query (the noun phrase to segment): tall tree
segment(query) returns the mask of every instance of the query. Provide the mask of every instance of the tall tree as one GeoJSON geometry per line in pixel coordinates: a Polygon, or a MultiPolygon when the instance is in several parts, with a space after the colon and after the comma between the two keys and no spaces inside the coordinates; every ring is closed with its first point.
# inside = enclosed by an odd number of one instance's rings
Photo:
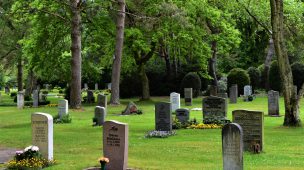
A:
{"type": "Polygon", "coordinates": [[[280,74],[282,81],[285,109],[284,126],[301,126],[301,121],[299,115],[299,102],[302,95],[303,88],[301,89],[299,95],[297,95],[297,91],[293,83],[293,78],[286,47],[285,45],[284,32],[284,21],[283,0],[270,0],[271,14],[271,19],[272,29],[273,33],[272,36],[274,43],[275,50],[278,62],[280,74]]]}
{"type": "Polygon", "coordinates": [[[117,33],[116,34],[116,39],[115,54],[113,62],[112,71],[111,90],[112,91],[111,98],[111,104],[115,105],[119,105],[120,104],[119,97],[120,74],[121,66],[121,60],[123,48],[124,34],[125,13],[125,0],[117,0],[118,6],[118,12],[116,24],[117,33]]]}

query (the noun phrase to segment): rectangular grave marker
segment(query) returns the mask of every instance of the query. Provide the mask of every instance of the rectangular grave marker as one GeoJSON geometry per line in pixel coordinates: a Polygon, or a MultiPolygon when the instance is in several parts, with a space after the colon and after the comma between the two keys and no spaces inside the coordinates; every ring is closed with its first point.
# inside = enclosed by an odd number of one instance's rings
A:
{"type": "Polygon", "coordinates": [[[98,83],[95,83],[95,90],[98,90],[98,83]]]}
{"type": "Polygon", "coordinates": [[[264,150],[263,149],[264,139],[264,116],[263,112],[257,111],[239,110],[235,110],[232,112],[233,122],[238,124],[242,127],[244,136],[243,138],[244,144],[244,150],[248,151],[252,151],[252,146],[258,144],[260,147],[260,151],[264,150]]]}
{"type": "Polygon", "coordinates": [[[104,156],[108,158],[109,158],[110,162],[106,164],[106,169],[109,170],[126,170],[127,168],[128,156],[128,125],[120,122],[114,121],[106,121],[105,123],[104,121],[103,132],[103,148],[104,156]]]}
{"type": "Polygon", "coordinates": [[[58,114],[61,119],[62,116],[66,116],[68,113],[68,100],[64,99],[60,100],[58,102],[58,114]]]}
{"type": "Polygon", "coordinates": [[[250,85],[246,85],[245,87],[244,85],[244,96],[248,96],[252,95],[252,87],[250,85]]]}
{"type": "Polygon", "coordinates": [[[92,90],[88,90],[87,93],[87,103],[94,103],[95,102],[94,99],[94,94],[92,90]]]}
{"type": "Polygon", "coordinates": [[[203,118],[204,122],[209,122],[212,120],[216,120],[221,121],[226,119],[227,113],[227,104],[226,99],[214,96],[211,96],[203,98],[203,107],[202,105],[203,111],[203,118]]]}
{"type": "Polygon", "coordinates": [[[238,93],[238,88],[237,84],[233,84],[229,89],[229,95],[230,103],[237,103],[238,93]]]}
{"type": "Polygon", "coordinates": [[[102,107],[107,108],[107,96],[103,94],[98,94],[97,99],[97,105],[102,107]]]}
{"type": "Polygon", "coordinates": [[[184,93],[185,105],[188,106],[192,106],[192,97],[193,99],[192,94],[192,88],[186,88],[184,89],[184,93]]]}
{"type": "Polygon", "coordinates": [[[189,109],[183,108],[179,108],[181,109],[177,109],[176,112],[176,118],[180,121],[178,122],[185,123],[188,121],[189,121],[190,115],[189,109]]]}
{"type": "Polygon", "coordinates": [[[96,106],[95,108],[95,112],[94,117],[96,120],[96,125],[98,126],[102,126],[104,124],[106,115],[106,110],[105,108],[100,106],[96,106]]]}
{"type": "Polygon", "coordinates": [[[19,91],[17,94],[17,108],[19,109],[23,109],[24,105],[24,92],[23,91],[19,91]]]}
{"type": "Polygon", "coordinates": [[[52,160],[53,160],[53,118],[50,114],[36,112],[31,115],[32,129],[32,144],[39,147],[39,149],[45,159],[52,160]]]}
{"type": "Polygon", "coordinates": [[[171,107],[171,103],[164,102],[160,102],[155,104],[155,129],[159,131],[172,131],[172,120],[171,107]]]}
{"type": "Polygon", "coordinates": [[[175,112],[177,108],[178,110],[180,107],[180,94],[178,93],[172,92],[170,95],[171,109],[172,112],[175,112]]]}
{"type": "Polygon", "coordinates": [[[279,92],[277,91],[270,90],[268,93],[268,115],[273,116],[279,116],[279,92]]]}
{"type": "Polygon", "coordinates": [[[38,107],[39,103],[39,94],[38,90],[33,90],[33,107],[38,107]]]}

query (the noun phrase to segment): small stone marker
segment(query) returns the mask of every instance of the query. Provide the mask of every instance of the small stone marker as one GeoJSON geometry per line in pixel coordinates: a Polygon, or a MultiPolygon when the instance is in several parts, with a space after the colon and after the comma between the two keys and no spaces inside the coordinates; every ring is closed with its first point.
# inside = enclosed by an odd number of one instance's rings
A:
{"type": "Polygon", "coordinates": [[[229,93],[230,103],[237,103],[238,92],[238,88],[237,84],[233,84],[229,89],[229,93]]]}
{"type": "Polygon", "coordinates": [[[164,102],[160,102],[155,104],[155,129],[158,131],[172,131],[172,120],[171,107],[171,103],[164,102]]]}
{"type": "Polygon", "coordinates": [[[98,90],[98,83],[95,83],[95,90],[98,90]]]}
{"type": "Polygon", "coordinates": [[[39,103],[39,91],[37,90],[33,90],[33,107],[38,107],[39,103]]]}
{"type": "Polygon", "coordinates": [[[85,90],[86,89],[88,89],[88,84],[86,82],[84,85],[85,90]]]}
{"type": "Polygon", "coordinates": [[[188,121],[189,121],[190,115],[189,109],[183,108],[179,108],[181,109],[178,109],[174,112],[176,112],[176,118],[180,121],[178,122],[185,123],[188,121]]]}
{"type": "Polygon", "coordinates": [[[227,104],[226,99],[214,96],[211,96],[203,98],[203,118],[204,122],[208,122],[211,120],[216,120],[221,121],[226,119],[227,113],[227,104]]]}
{"type": "Polygon", "coordinates": [[[114,121],[106,121],[105,123],[104,121],[103,132],[103,148],[104,156],[108,158],[109,158],[110,162],[106,164],[106,169],[109,170],[126,170],[127,168],[128,156],[128,125],[120,122],[114,121]]]}
{"type": "Polygon", "coordinates": [[[271,116],[279,116],[279,92],[277,91],[270,90],[268,93],[268,115],[271,116]]]}
{"type": "Polygon", "coordinates": [[[248,96],[252,95],[252,89],[250,85],[246,85],[245,87],[244,85],[244,96],[248,96]]]}
{"type": "Polygon", "coordinates": [[[217,92],[218,90],[217,86],[211,85],[209,86],[210,96],[217,96],[217,92]]]}
{"type": "Polygon", "coordinates": [[[53,118],[50,114],[36,112],[31,115],[32,129],[32,144],[39,147],[39,149],[41,153],[44,158],[49,160],[53,160],[53,118]]]}
{"type": "Polygon", "coordinates": [[[259,145],[259,148],[261,152],[263,150],[264,132],[264,116],[263,112],[258,111],[238,110],[234,110],[232,113],[233,122],[238,124],[242,127],[244,136],[243,138],[244,144],[244,150],[247,151],[253,151],[253,146],[259,145]]]}
{"type": "Polygon", "coordinates": [[[5,92],[6,94],[10,93],[10,88],[6,86],[5,88],[5,92]]]}
{"type": "Polygon", "coordinates": [[[111,90],[111,83],[108,83],[107,85],[107,89],[111,90]]]}
{"type": "Polygon", "coordinates": [[[224,99],[228,98],[228,94],[226,93],[217,93],[217,96],[222,98],[226,98],[224,99]]]}
{"type": "Polygon", "coordinates": [[[133,113],[137,113],[138,109],[136,105],[134,104],[136,103],[131,102],[130,101],[124,111],[122,111],[122,114],[125,115],[129,115],[133,113]]]}
{"type": "Polygon", "coordinates": [[[87,103],[94,103],[94,95],[92,90],[88,90],[87,93],[87,103]]]}
{"type": "Polygon", "coordinates": [[[184,89],[184,93],[185,105],[188,106],[192,106],[192,88],[186,88],[184,89]]]}
{"type": "Polygon", "coordinates": [[[172,92],[170,95],[171,109],[172,112],[175,112],[177,108],[178,110],[180,107],[180,94],[175,92],[172,92]]]}
{"type": "Polygon", "coordinates": [[[241,126],[235,123],[231,123],[225,125],[222,130],[222,144],[223,164],[223,170],[243,170],[243,132],[241,126]]]}
{"type": "Polygon", "coordinates": [[[58,102],[58,114],[61,119],[62,116],[66,116],[68,113],[68,100],[64,99],[60,100],[58,102]]]}
{"type": "Polygon", "coordinates": [[[105,121],[106,113],[106,111],[104,107],[96,106],[95,108],[95,112],[94,117],[96,120],[96,125],[99,126],[103,125],[105,121]]]}
{"type": "Polygon", "coordinates": [[[97,99],[97,105],[102,107],[107,108],[107,96],[103,94],[98,94],[97,99]]]}
{"type": "Polygon", "coordinates": [[[23,91],[19,91],[17,94],[17,108],[19,109],[23,109],[24,105],[24,92],[23,91]]]}

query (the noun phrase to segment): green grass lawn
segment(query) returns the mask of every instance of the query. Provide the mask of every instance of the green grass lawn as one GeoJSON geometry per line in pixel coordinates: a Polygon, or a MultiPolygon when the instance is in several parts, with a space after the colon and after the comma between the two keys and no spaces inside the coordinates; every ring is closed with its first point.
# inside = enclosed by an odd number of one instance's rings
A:
{"type": "MultiPolygon", "coordinates": [[[[107,120],[115,120],[129,124],[129,155],[128,166],[134,168],[140,169],[181,170],[199,170],[203,169],[210,170],[222,169],[221,129],[211,129],[205,130],[189,129],[177,130],[177,135],[163,139],[154,138],[150,139],[144,138],[146,132],[154,129],[154,103],[158,101],[169,101],[169,96],[167,97],[156,97],[151,99],[154,101],[144,102],[136,102],[139,99],[124,99],[121,106],[109,106],[108,111],[107,120]],[[126,105],[131,100],[135,102],[139,107],[143,111],[143,115],[120,116],[126,105]]],[[[82,111],[78,111],[68,110],[73,119],[71,124],[54,124],[54,157],[59,163],[46,169],[63,170],[79,170],[87,167],[99,165],[97,160],[102,154],[102,127],[92,127],[92,118],[94,114],[94,105],[85,105],[82,111]]],[[[284,117],[271,117],[265,116],[264,129],[265,136],[264,145],[264,151],[260,154],[244,153],[244,169],[254,169],[258,170],[265,169],[273,170],[300,169],[304,169],[304,132],[303,128],[288,128],[282,126],[284,117]]],[[[12,106],[2,107],[0,109],[0,146],[5,147],[18,148],[22,149],[31,144],[31,113],[38,112],[44,112],[53,115],[57,115],[57,107],[50,107],[28,108],[20,110],[12,106]]],[[[237,104],[228,104],[228,118],[231,119],[231,114],[232,110],[240,109],[257,110],[263,111],[267,116],[267,97],[258,97],[252,102],[243,102],[240,98],[237,104]]],[[[202,117],[202,111],[191,111],[190,117],[201,121],[202,117]]],[[[201,107],[202,103],[202,99],[198,97],[190,108],[201,107]]],[[[283,100],[281,97],[280,102],[281,115],[283,115],[283,100]]],[[[3,101],[7,101],[9,97],[2,93],[3,101]]],[[[51,98],[52,103],[57,103],[57,98],[51,98]]],[[[181,101],[182,107],[185,107],[182,99],[181,101]]],[[[301,113],[304,111],[302,102],[301,113]]]]}

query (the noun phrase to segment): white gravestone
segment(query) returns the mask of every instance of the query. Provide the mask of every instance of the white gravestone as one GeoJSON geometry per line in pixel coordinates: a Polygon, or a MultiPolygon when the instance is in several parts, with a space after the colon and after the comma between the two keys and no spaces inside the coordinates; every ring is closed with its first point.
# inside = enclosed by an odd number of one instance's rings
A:
{"type": "Polygon", "coordinates": [[[170,95],[171,109],[172,112],[175,112],[177,108],[178,110],[180,107],[180,94],[178,93],[172,92],[170,95]]]}
{"type": "Polygon", "coordinates": [[[17,108],[19,109],[23,109],[24,105],[24,92],[23,91],[19,91],[17,95],[17,108]]]}
{"type": "Polygon", "coordinates": [[[67,115],[68,113],[68,100],[64,99],[60,100],[58,102],[58,114],[60,118],[63,116],[67,115]]]}

